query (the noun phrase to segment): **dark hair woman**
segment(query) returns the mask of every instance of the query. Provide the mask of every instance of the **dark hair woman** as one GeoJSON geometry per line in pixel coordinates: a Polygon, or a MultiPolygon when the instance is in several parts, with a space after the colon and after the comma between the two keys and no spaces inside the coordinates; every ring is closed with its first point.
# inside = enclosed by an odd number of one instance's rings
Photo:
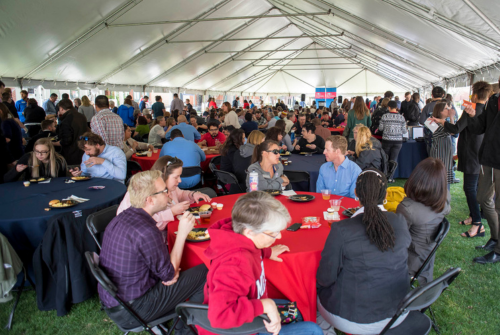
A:
{"type": "Polygon", "coordinates": [[[270,140],[279,143],[279,146],[280,150],[284,150],[285,151],[287,150],[287,146],[283,144],[283,132],[282,128],[278,127],[274,126],[276,127],[271,127],[266,133],[265,141],[270,140]]]}
{"type": "MultiPolygon", "coordinates": [[[[432,144],[430,154],[429,156],[440,159],[444,164],[446,168],[448,184],[452,184],[454,179],[453,176],[453,149],[450,134],[441,126],[432,134],[432,144]]],[[[454,114],[453,111],[444,98],[443,101],[435,103],[432,116],[436,119],[444,120],[454,114]]]]}
{"type": "Polygon", "coordinates": [[[221,155],[221,164],[220,169],[227,172],[234,173],[233,166],[233,157],[235,152],[244,144],[245,140],[245,133],[243,129],[235,129],[231,131],[230,136],[226,140],[223,145],[220,151],[221,155]]]}
{"type": "Polygon", "coordinates": [[[283,119],[281,119],[276,121],[275,126],[281,129],[283,135],[282,144],[286,146],[286,149],[283,150],[291,151],[289,152],[293,151],[293,143],[292,143],[290,135],[286,133],[286,121],[283,119]]]}
{"type": "Polygon", "coordinates": [[[356,125],[360,123],[370,128],[372,122],[369,110],[364,102],[362,97],[358,96],[355,100],[353,109],[348,112],[347,121],[347,126],[343,136],[347,136],[349,141],[353,140],[353,130],[356,125]]]}
{"type": "Polygon", "coordinates": [[[250,191],[249,180],[249,174],[254,171],[258,173],[258,190],[264,190],[270,189],[275,190],[281,190],[283,185],[286,187],[289,183],[288,178],[283,173],[283,166],[280,161],[279,146],[277,142],[268,140],[256,145],[252,157],[252,164],[248,167],[246,184],[248,193],[250,191]]]}
{"type": "Polygon", "coordinates": [[[137,119],[137,125],[135,129],[134,137],[138,135],[142,138],[144,135],[149,134],[150,130],[147,120],[144,116],[139,116],[137,119]]]}
{"type": "MultiPolygon", "coordinates": [[[[400,300],[404,298],[410,289],[407,262],[411,238],[403,215],[385,211],[383,205],[387,190],[387,179],[383,173],[375,169],[367,169],[358,176],[355,191],[362,207],[350,218],[332,225],[321,258],[317,274],[318,300],[318,309],[322,317],[335,328],[343,332],[353,334],[379,334],[393,316],[400,300]],[[374,304],[377,308],[373,309],[374,304]]],[[[407,317],[406,312],[395,323],[393,327],[397,326],[407,317]]]]}
{"type": "Polygon", "coordinates": [[[45,120],[46,114],[43,108],[38,105],[37,100],[30,98],[28,101],[27,106],[24,111],[26,128],[28,129],[28,137],[34,137],[39,133],[41,129],[41,121],[45,120]]]}
{"type": "Polygon", "coordinates": [[[7,142],[7,146],[9,151],[12,158],[16,160],[22,157],[24,153],[23,141],[21,128],[19,119],[13,118],[7,106],[0,102],[0,115],[1,125],[0,123],[1,130],[7,142]]]}

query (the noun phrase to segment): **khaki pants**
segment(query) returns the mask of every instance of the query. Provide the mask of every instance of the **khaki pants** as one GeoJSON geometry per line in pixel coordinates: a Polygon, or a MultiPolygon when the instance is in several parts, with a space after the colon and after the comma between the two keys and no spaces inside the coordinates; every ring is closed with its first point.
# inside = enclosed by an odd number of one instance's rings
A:
{"type": "MultiPolygon", "coordinates": [[[[477,199],[482,209],[490,229],[491,239],[499,241],[499,225],[500,203],[500,171],[491,167],[486,166],[482,166],[479,177],[477,193],[477,199]],[[494,199],[496,193],[496,199],[494,199]]],[[[500,253],[500,245],[498,242],[495,248],[495,253],[500,253]]]]}

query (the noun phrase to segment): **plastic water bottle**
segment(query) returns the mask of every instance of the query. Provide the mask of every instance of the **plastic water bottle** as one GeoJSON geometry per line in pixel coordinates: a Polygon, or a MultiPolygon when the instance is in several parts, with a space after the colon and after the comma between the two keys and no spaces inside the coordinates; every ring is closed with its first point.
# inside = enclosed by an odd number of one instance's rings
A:
{"type": "Polygon", "coordinates": [[[250,191],[258,191],[258,174],[254,169],[249,175],[249,179],[250,191]]]}
{"type": "Polygon", "coordinates": [[[295,130],[291,130],[290,139],[291,137],[291,139],[292,144],[295,138],[295,130]]]}

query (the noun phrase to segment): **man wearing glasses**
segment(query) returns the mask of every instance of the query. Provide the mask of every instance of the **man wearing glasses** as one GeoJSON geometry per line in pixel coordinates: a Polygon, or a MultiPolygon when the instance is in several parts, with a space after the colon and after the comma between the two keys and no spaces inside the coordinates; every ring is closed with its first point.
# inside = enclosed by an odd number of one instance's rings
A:
{"type": "Polygon", "coordinates": [[[84,151],[80,168],[77,167],[69,170],[74,177],[83,176],[88,176],[115,180],[124,183],[127,168],[126,157],[121,148],[105,144],[103,139],[99,135],[89,132],[85,132],[80,138],[78,142],[80,149],[84,151]]]}
{"type": "MultiPolygon", "coordinates": [[[[176,239],[170,254],[152,216],[156,213],[165,209],[169,203],[168,191],[160,171],[146,171],[136,174],[131,178],[128,189],[130,197],[131,206],[113,219],[108,225],[104,236],[100,258],[100,265],[118,290],[118,296],[132,305],[132,309],[146,322],[161,318],[174,310],[176,305],[187,300],[196,303],[202,303],[204,299],[204,287],[208,270],[203,264],[180,273],[180,264],[186,238],[194,226],[195,220],[191,213],[185,212],[180,220],[176,239]]],[[[114,322],[126,328],[140,326],[135,319],[110,295],[99,285],[98,291],[106,312],[114,322]]],[[[181,328],[183,323],[179,321],[175,334],[188,334],[187,329],[181,328]]]]}

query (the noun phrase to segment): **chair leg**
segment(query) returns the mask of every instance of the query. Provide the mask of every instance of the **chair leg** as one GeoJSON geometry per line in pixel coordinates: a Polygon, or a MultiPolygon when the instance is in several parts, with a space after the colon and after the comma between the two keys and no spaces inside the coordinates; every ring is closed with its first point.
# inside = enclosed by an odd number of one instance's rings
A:
{"type": "Polygon", "coordinates": [[[180,320],[180,316],[178,316],[175,320],[173,324],[169,330],[167,334],[167,335],[171,335],[171,334],[175,328],[175,327],[179,321],[180,320]]]}
{"type": "Polygon", "coordinates": [[[13,307],[9,316],[7,326],[6,324],[5,329],[10,330],[12,329],[12,326],[14,314],[19,301],[25,284],[26,278],[26,272],[23,266],[24,275],[18,292],[17,297],[16,297],[14,302],[13,307]]]}
{"type": "Polygon", "coordinates": [[[432,326],[435,331],[437,334],[441,334],[439,330],[439,328],[436,322],[436,319],[434,314],[430,306],[429,305],[428,311],[429,309],[429,313],[431,316],[432,326]]]}

